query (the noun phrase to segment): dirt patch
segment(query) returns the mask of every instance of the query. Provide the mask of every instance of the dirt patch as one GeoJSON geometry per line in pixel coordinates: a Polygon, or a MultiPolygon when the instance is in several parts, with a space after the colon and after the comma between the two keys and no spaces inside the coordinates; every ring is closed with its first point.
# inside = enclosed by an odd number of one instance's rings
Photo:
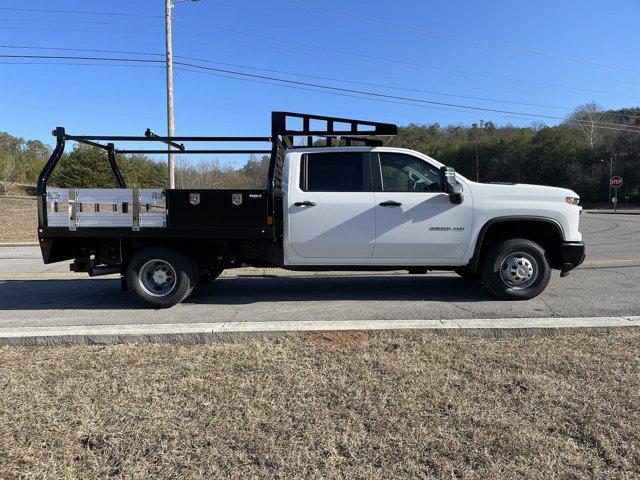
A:
{"type": "Polygon", "coordinates": [[[11,184],[4,182],[0,182],[0,195],[19,196],[35,196],[37,193],[37,189],[36,185],[24,184],[11,184]]]}
{"type": "Polygon", "coordinates": [[[637,478],[640,474],[640,331],[593,334],[570,333],[497,339],[412,332],[382,332],[345,342],[341,336],[298,335],[203,345],[125,345],[102,347],[2,347],[0,355],[0,478],[317,478],[637,478]]]}
{"type": "Polygon", "coordinates": [[[36,197],[6,197],[0,196],[0,243],[33,243],[37,242],[37,208],[36,197]]]}

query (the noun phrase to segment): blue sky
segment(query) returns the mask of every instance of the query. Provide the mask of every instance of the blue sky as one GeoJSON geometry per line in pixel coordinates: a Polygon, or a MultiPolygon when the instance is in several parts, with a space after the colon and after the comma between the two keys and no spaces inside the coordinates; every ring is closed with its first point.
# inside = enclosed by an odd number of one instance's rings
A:
{"type": "MultiPolygon", "coordinates": [[[[455,95],[545,105],[539,107],[358,85],[210,64],[251,73],[440,102],[563,117],[573,106],[594,100],[608,109],[640,105],[639,57],[640,37],[636,34],[640,15],[640,3],[630,0],[612,2],[592,1],[485,2],[404,0],[393,2],[378,0],[327,1],[295,0],[205,0],[178,4],[174,10],[174,54],[219,62],[455,95]]],[[[142,134],[148,126],[158,133],[166,132],[165,71],[154,64],[142,66],[72,65],[0,63],[0,131],[53,143],[49,131],[58,124],[77,134],[142,134]]],[[[453,111],[334,95],[177,70],[175,74],[175,106],[176,132],[180,135],[269,135],[269,111],[288,110],[400,123],[471,123],[480,119],[525,125],[537,120],[552,124],[558,120],[506,118],[501,113],[453,111]]],[[[0,10],[0,45],[41,46],[163,53],[163,0],[57,0],[1,0],[0,7],[115,12],[142,16],[113,16],[0,10]]],[[[0,49],[1,54],[47,54],[108,56],[100,53],[0,49]]],[[[162,57],[127,55],[150,59],[162,57]]]]}

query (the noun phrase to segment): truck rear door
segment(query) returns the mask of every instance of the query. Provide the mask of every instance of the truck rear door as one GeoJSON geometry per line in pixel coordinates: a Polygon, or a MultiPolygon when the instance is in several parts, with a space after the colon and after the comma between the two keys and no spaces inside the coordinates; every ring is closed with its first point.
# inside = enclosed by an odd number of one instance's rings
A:
{"type": "Polygon", "coordinates": [[[371,181],[371,171],[368,153],[356,152],[321,152],[304,154],[292,161],[300,163],[292,166],[290,170],[296,178],[289,177],[286,192],[285,212],[287,219],[285,231],[285,241],[299,257],[314,259],[333,259],[370,258],[373,252],[375,232],[375,220],[374,197],[371,181]]]}

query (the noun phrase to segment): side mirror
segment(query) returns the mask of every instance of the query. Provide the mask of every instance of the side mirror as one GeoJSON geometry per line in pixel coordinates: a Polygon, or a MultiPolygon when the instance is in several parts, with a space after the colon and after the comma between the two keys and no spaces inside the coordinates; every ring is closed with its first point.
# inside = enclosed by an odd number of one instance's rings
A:
{"type": "Polygon", "coordinates": [[[451,203],[456,204],[462,203],[463,199],[463,194],[462,196],[463,189],[462,185],[456,180],[455,175],[455,169],[451,167],[443,166],[440,170],[442,175],[442,179],[444,187],[444,190],[449,196],[451,203]]]}

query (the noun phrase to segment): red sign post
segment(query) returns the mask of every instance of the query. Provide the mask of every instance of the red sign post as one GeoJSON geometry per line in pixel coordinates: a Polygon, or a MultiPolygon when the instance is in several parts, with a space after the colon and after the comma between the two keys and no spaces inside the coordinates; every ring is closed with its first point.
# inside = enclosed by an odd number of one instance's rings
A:
{"type": "Polygon", "coordinates": [[[615,189],[614,190],[614,195],[612,200],[614,207],[614,213],[617,209],[618,193],[618,188],[622,187],[623,181],[622,177],[618,176],[612,176],[610,179],[610,186],[615,189]]]}

